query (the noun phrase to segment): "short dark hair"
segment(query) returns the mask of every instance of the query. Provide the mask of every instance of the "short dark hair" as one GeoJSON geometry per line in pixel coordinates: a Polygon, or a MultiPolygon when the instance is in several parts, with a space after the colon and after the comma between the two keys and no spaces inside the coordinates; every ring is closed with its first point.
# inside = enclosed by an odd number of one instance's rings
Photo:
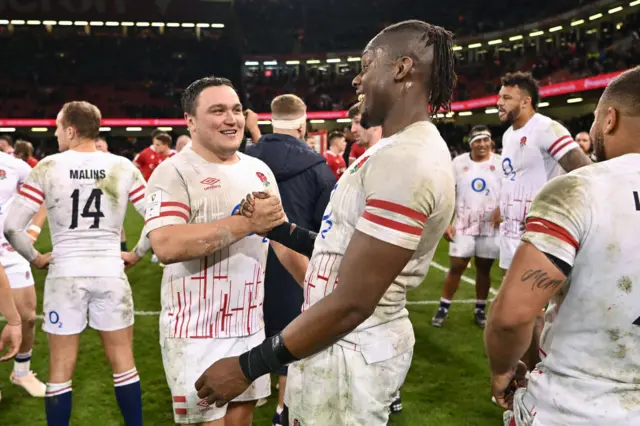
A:
{"type": "Polygon", "coordinates": [[[228,86],[235,90],[235,89],[232,83],[229,79],[212,76],[210,77],[206,77],[195,81],[188,86],[184,91],[181,97],[182,108],[184,112],[190,115],[195,115],[195,111],[197,107],[197,101],[200,94],[206,89],[210,87],[228,86]]]}
{"type": "Polygon", "coordinates": [[[344,138],[345,136],[343,132],[339,130],[333,130],[335,131],[331,131],[328,136],[329,145],[333,144],[332,143],[335,139],[344,138]]]}
{"type": "Polygon", "coordinates": [[[0,135],[0,140],[4,140],[11,146],[13,146],[14,142],[12,137],[8,135],[0,135]]]}
{"type": "Polygon", "coordinates": [[[531,73],[518,71],[513,73],[508,73],[501,78],[502,86],[511,87],[518,86],[522,90],[526,91],[529,95],[531,97],[533,110],[537,109],[540,97],[538,82],[533,77],[531,73]]]}
{"type": "Polygon", "coordinates": [[[348,118],[353,120],[355,117],[361,114],[361,102],[358,102],[349,108],[348,113],[348,118]]]}
{"type": "Polygon", "coordinates": [[[624,72],[611,81],[602,94],[602,100],[607,103],[612,102],[617,104],[624,114],[634,116],[640,115],[640,66],[638,66],[624,72]]]}
{"type": "Polygon", "coordinates": [[[100,111],[96,106],[84,101],[73,101],[65,104],[62,109],[62,114],[61,121],[64,126],[69,127],[74,127],[79,137],[95,140],[99,135],[102,116],[100,111]]]}
{"type": "Polygon", "coordinates": [[[155,133],[152,140],[158,140],[164,144],[165,145],[171,145],[172,141],[172,137],[167,133],[163,132],[158,132],[160,133],[155,133]]]}

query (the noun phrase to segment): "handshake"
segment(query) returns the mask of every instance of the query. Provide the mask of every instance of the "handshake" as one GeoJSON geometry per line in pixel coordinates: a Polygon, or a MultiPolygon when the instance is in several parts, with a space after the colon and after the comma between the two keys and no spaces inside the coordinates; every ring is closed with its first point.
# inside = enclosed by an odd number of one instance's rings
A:
{"type": "Polygon", "coordinates": [[[241,201],[240,206],[235,214],[243,216],[249,219],[251,224],[251,232],[263,236],[273,229],[282,224],[287,220],[281,202],[275,195],[264,192],[254,192],[249,194],[241,201]]]}

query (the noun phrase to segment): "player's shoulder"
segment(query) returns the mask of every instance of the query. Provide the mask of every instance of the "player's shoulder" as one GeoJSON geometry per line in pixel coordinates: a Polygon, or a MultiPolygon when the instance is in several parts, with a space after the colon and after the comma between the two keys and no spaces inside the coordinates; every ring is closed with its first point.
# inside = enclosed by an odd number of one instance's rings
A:
{"type": "Polygon", "coordinates": [[[538,113],[536,116],[538,122],[537,126],[537,130],[543,133],[547,133],[555,137],[560,137],[569,134],[569,132],[565,126],[561,123],[547,116],[538,113]]]}
{"type": "Polygon", "coordinates": [[[0,152],[0,165],[7,168],[14,169],[19,169],[24,168],[23,166],[29,167],[27,163],[22,160],[4,152],[0,152]]]}
{"type": "Polygon", "coordinates": [[[249,169],[253,170],[257,173],[265,173],[273,177],[274,175],[270,168],[265,162],[260,159],[238,152],[237,154],[240,159],[240,161],[245,162],[249,169]]]}
{"type": "Polygon", "coordinates": [[[465,152],[453,158],[452,163],[455,167],[459,167],[469,163],[470,159],[471,160],[469,152],[465,152]]]}

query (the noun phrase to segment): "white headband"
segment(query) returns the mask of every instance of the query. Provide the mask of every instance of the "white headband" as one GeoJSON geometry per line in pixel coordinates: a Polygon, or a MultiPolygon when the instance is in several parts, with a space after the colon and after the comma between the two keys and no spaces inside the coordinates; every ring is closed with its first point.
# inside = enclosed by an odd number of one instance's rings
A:
{"type": "Polygon", "coordinates": [[[486,132],[481,132],[477,133],[470,139],[469,144],[471,144],[475,141],[481,138],[487,137],[491,139],[491,133],[484,131],[486,132]]]}
{"type": "Polygon", "coordinates": [[[276,119],[272,118],[272,127],[285,130],[296,130],[300,128],[306,122],[307,118],[306,114],[296,119],[284,120],[276,119]]]}

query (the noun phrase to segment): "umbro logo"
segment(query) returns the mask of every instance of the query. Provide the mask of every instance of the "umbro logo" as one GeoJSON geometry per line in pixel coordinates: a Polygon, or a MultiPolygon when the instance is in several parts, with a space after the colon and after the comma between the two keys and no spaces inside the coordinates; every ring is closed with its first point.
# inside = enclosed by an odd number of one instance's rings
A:
{"type": "Polygon", "coordinates": [[[209,177],[200,182],[206,187],[204,189],[205,191],[213,189],[221,188],[220,179],[209,177]]]}
{"type": "Polygon", "coordinates": [[[215,409],[213,405],[209,405],[206,399],[205,397],[205,399],[201,399],[197,404],[200,408],[199,410],[201,413],[215,409]]]}

